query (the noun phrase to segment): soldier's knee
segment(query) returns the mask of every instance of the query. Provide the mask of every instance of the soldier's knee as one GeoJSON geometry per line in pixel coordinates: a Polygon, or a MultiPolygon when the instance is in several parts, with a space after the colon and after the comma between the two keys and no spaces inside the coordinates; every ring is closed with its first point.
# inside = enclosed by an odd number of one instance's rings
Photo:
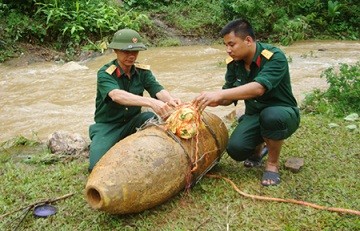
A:
{"type": "Polygon", "coordinates": [[[230,140],[227,146],[227,149],[226,149],[229,156],[233,159],[237,161],[243,161],[253,154],[253,150],[248,148],[240,142],[232,141],[230,140]]]}
{"type": "Polygon", "coordinates": [[[111,148],[112,144],[110,144],[95,142],[94,141],[90,144],[89,155],[89,171],[91,171],[99,160],[104,156],[107,151],[111,148]]]}

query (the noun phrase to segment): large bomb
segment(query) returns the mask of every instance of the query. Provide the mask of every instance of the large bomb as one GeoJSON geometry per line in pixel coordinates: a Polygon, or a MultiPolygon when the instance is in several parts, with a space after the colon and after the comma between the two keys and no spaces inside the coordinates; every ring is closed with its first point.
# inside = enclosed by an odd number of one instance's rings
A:
{"type": "Polygon", "coordinates": [[[92,208],[114,214],[137,213],[161,204],[178,193],[186,187],[193,185],[217,163],[225,150],[228,139],[228,132],[226,127],[219,117],[211,113],[203,112],[201,116],[202,126],[198,127],[197,135],[187,139],[183,139],[175,135],[164,126],[158,125],[152,125],[140,130],[115,144],[98,162],[89,176],[85,191],[86,200],[92,208]]]}

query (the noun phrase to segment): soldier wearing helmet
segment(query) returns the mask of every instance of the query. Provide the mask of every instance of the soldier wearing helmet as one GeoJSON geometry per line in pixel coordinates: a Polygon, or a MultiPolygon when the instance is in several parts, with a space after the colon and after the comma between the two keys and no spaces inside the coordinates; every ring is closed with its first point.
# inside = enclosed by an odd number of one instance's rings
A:
{"type": "Polygon", "coordinates": [[[95,123],[90,126],[89,131],[89,135],[91,140],[90,151],[90,160],[89,171],[91,171],[100,158],[116,143],[120,140],[132,134],[147,121],[152,118],[156,118],[156,114],[164,119],[170,114],[174,107],[179,106],[182,102],[178,99],[173,97],[155,78],[148,65],[141,65],[135,62],[139,52],[147,49],[143,42],[139,33],[131,29],[122,29],[115,33],[111,42],[108,47],[113,49],[117,58],[104,65],[97,73],[97,88],[95,116],[94,117],[95,123]],[[144,97],[143,94],[145,90],[149,93],[150,97],[144,97]],[[142,107],[150,109],[146,111],[142,111],[142,107]]]}
{"type": "Polygon", "coordinates": [[[131,29],[123,29],[121,30],[120,30],[115,33],[111,43],[110,43],[108,47],[114,49],[116,49],[125,51],[142,51],[147,49],[145,45],[142,43],[142,39],[139,34],[135,31],[131,29]]]}

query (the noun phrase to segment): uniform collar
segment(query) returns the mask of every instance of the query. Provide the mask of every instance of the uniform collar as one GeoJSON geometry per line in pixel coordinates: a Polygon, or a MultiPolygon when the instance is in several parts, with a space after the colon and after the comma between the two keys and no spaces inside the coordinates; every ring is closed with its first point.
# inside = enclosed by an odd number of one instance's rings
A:
{"type": "MultiPolygon", "coordinates": [[[[115,72],[117,77],[120,78],[123,76],[126,76],[124,70],[119,66],[121,65],[119,65],[117,60],[114,60],[114,63],[116,66],[115,72]]],[[[137,71],[134,65],[132,65],[130,72],[131,76],[132,76],[137,73],[137,71]]]]}
{"type": "Polygon", "coordinates": [[[260,67],[261,57],[261,53],[263,49],[259,42],[256,42],[256,51],[252,62],[256,64],[257,67],[260,67]]]}

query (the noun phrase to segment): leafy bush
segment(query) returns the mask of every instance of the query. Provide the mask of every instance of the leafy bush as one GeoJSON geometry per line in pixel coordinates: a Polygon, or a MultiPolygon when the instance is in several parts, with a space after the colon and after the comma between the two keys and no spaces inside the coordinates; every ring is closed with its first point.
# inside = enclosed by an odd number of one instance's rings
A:
{"type": "Polygon", "coordinates": [[[274,35],[270,35],[268,40],[272,40],[279,41],[282,45],[287,45],[291,44],[296,41],[303,40],[309,37],[307,33],[310,33],[310,27],[305,17],[301,16],[291,20],[286,17],[282,18],[275,23],[273,27],[273,32],[275,32],[274,35]]]}
{"type": "Polygon", "coordinates": [[[119,29],[127,27],[137,30],[140,30],[141,26],[147,23],[148,19],[145,15],[130,11],[126,12],[116,4],[110,1],[105,2],[100,0],[94,1],[90,1],[78,0],[71,4],[68,2],[59,2],[55,0],[50,3],[38,3],[37,17],[45,19],[46,27],[49,37],[48,39],[58,39],[58,41],[65,41],[73,47],[79,46],[87,42],[89,37],[96,40],[100,40],[107,36],[112,34],[119,29]]]}
{"type": "Polygon", "coordinates": [[[170,26],[180,31],[184,36],[193,37],[218,38],[218,34],[222,27],[226,22],[223,17],[223,10],[221,6],[218,1],[212,0],[205,3],[204,0],[187,0],[185,1],[180,1],[168,6],[164,6],[158,9],[158,14],[163,15],[162,19],[170,26]]]}
{"type": "Polygon", "coordinates": [[[25,14],[14,9],[12,9],[14,3],[10,4],[4,4],[0,2],[0,62],[3,62],[8,59],[14,57],[15,53],[19,52],[18,48],[15,44],[19,42],[25,42],[34,44],[41,43],[46,31],[42,25],[31,18],[25,14]]]}
{"type": "Polygon", "coordinates": [[[1,4],[6,5],[7,8],[10,9],[25,13],[26,15],[30,15],[34,13],[34,7],[36,0],[1,0],[0,2],[0,6],[1,4]]]}
{"type": "Polygon", "coordinates": [[[268,1],[255,1],[233,0],[228,1],[226,0],[221,1],[224,13],[224,17],[229,21],[237,18],[244,18],[248,19],[251,23],[255,30],[256,35],[261,37],[262,35],[271,31],[272,29],[272,24],[278,20],[276,14],[279,13],[281,18],[285,12],[282,10],[276,11],[272,10],[275,8],[273,1],[266,2],[268,1]]]}
{"type": "Polygon", "coordinates": [[[249,20],[255,29],[255,33],[258,38],[265,38],[270,42],[280,42],[284,45],[289,45],[295,41],[302,40],[308,37],[310,26],[307,18],[301,14],[295,14],[295,10],[299,9],[299,5],[295,6],[293,2],[281,1],[282,2],[276,1],[253,1],[235,0],[227,1],[223,0],[222,3],[224,10],[225,16],[228,20],[232,20],[236,18],[245,18],[249,20]]]}
{"type": "Polygon", "coordinates": [[[327,81],[329,84],[329,88],[323,92],[317,89],[305,97],[302,108],[305,113],[309,113],[333,115],[338,117],[346,115],[352,113],[359,113],[360,111],[360,61],[354,65],[342,64],[340,66],[339,73],[335,72],[334,68],[329,68],[324,71],[321,75],[321,77],[326,77],[327,81]]]}
{"type": "Polygon", "coordinates": [[[6,39],[10,39],[14,42],[18,41],[35,42],[40,42],[44,41],[41,39],[45,36],[46,32],[47,31],[43,28],[41,24],[36,23],[35,24],[33,19],[32,19],[27,16],[17,12],[12,11],[8,14],[7,19],[7,26],[5,29],[5,37],[6,39]]]}
{"type": "Polygon", "coordinates": [[[261,1],[229,0],[221,0],[225,19],[230,20],[241,17],[249,19],[255,28],[257,37],[266,38],[273,42],[280,42],[284,45],[288,45],[295,41],[316,37],[316,36],[343,39],[345,38],[358,39],[359,35],[358,29],[360,26],[359,20],[355,20],[360,13],[360,5],[351,0],[347,0],[340,3],[337,1],[311,0],[295,1],[285,0],[281,1],[277,0],[261,1]],[[354,17],[349,17],[349,15],[354,15],[354,17]]]}
{"type": "MultiPolygon", "coordinates": [[[[1,21],[0,19],[0,48],[4,48],[5,51],[0,54],[0,62],[11,56],[12,52],[11,48],[17,42],[32,42],[37,44],[42,43],[52,44],[55,48],[63,50],[66,49],[66,52],[71,59],[82,46],[89,44],[102,44],[102,42],[107,42],[107,37],[112,36],[115,31],[126,27],[139,30],[150,22],[145,14],[133,11],[127,11],[117,2],[113,0],[109,0],[105,1],[99,0],[90,1],[86,0],[66,1],[56,0],[26,0],[27,5],[22,1],[17,0],[13,1],[2,1],[0,4],[1,21]],[[6,24],[4,22],[6,17],[6,24]]],[[[102,49],[99,46],[98,50],[102,49]]]]}

